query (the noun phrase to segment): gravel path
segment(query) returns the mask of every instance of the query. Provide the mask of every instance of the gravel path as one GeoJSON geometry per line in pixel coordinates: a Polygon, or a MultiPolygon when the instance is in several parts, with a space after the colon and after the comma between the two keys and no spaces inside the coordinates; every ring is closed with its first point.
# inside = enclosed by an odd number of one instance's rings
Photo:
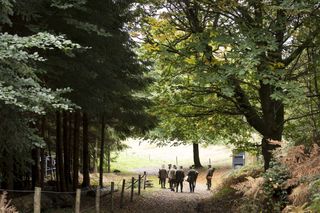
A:
{"type": "Polygon", "coordinates": [[[198,212],[197,209],[198,203],[202,200],[211,197],[212,195],[211,191],[206,191],[204,184],[198,184],[195,190],[195,193],[191,193],[187,192],[188,186],[186,182],[184,185],[185,192],[181,193],[182,192],[173,192],[168,189],[162,189],[142,194],[140,197],[136,198],[135,202],[126,206],[123,210],[119,211],[120,212],[155,213],[176,213],[181,212],[185,213],[198,212]]]}
{"type": "MultiPolygon", "coordinates": [[[[207,191],[205,181],[205,171],[201,171],[199,176],[196,188],[195,189],[195,193],[189,193],[189,187],[188,182],[184,181],[183,193],[179,192],[173,192],[168,189],[161,189],[157,187],[152,189],[147,190],[142,192],[140,196],[134,196],[134,202],[126,202],[124,209],[116,209],[115,212],[124,213],[187,213],[191,213],[204,212],[203,206],[199,204],[207,199],[211,198],[213,194],[212,191],[207,191]]],[[[215,173],[213,177],[213,182],[214,188],[219,184],[224,176],[230,169],[218,169],[215,173]]]]}

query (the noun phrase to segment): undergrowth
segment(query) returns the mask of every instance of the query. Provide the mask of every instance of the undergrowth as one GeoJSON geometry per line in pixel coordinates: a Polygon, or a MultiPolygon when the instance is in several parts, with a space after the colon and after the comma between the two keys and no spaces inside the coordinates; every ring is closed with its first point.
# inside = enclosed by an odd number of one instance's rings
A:
{"type": "Polygon", "coordinates": [[[319,146],[315,144],[309,149],[302,145],[298,146],[287,146],[282,143],[271,141],[271,143],[281,144],[281,147],[274,152],[274,160],[267,171],[263,173],[255,173],[251,171],[251,173],[245,170],[239,170],[239,173],[236,177],[231,175],[232,181],[228,180],[230,187],[234,189],[243,196],[237,209],[238,212],[280,212],[284,213],[295,212],[320,212],[320,150],[319,146]],[[235,183],[230,185],[231,182],[235,183]],[[242,179],[239,183],[238,181],[242,179]]]}

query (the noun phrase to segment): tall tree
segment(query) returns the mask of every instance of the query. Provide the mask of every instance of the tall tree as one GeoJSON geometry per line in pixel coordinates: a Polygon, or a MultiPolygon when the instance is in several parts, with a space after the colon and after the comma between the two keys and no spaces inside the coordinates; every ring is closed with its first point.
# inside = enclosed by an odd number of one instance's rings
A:
{"type": "Polygon", "coordinates": [[[84,112],[83,115],[83,154],[82,152],[83,158],[83,180],[82,187],[89,187],[90,185],[90,181],[89,170],[90,166],[89,149],[89,140],[88,136],[89,132],[88,125],[89,125],[88,116],[86,112],[84,112]]]}
{"type": "MultiPolygon", "coordinates": [[[[61,49],[67,51],[80,46],[73,43],[62,36],[54,35],[44,32],[35,33],[29,30],[27,22],[31,16],[26,9],[26,5],[32,8],[31,3],[23,2],[25,3],[8,0],[3,0],[0,3],[0,66],[1,73],[0,78],[0,103],[2,111],[1,118],[10,118],[11,122],[3,120],[2,127],[3,131],[1,134],[4,138],[0,141],[2,161],[8,161],[2,167],[1,175],[4,180],[3,184],[6,187],[13,188],[15,183],[29,172],[28,166],[33,164],[31,161],[31,155],[24,152],[31,153],[31,149],[37,150],[43,145],[41,138],[37,137],[35,129],[31,124],[35,122],[32,118],[37,114],[43,114],[46,110],[56,108],[69,108],[68,101],[60,97],[64,90],[52,90],[39,80],[39,70],[35,63],[45,61],[44,56],[36,51],[41,50],[43,54],[50,49],[61,49]],[[12,120],[16,122],[13,126],[12,120]],[[14,152],[15,156],[12,156],[14,152]]],[[[38,170],[39,166],[39,155],[35,153],[34,158],[36,167],[34,171],[38,170]]],[[[40,179],[34,175],[33,180],[40,179]]]]}
{"type": "Polygon", "coordinates": [[[104,160],[104,156],[105,148],[104,150],[105,144],[105,127],[106,129],[105,121],[105,117],[103,114],[101,117],[101,131],[100,152],[100,156],[99,173],[99,185],[102,189],[103,185],[103,182],[104,160]]]}
{"type": "MultiPolygon", "coordinates": [[[[213,117],[217,114],[232,115],[241,122],[244,118],[247,124],[262,135],[261,148],[265,163],[265,170],[270,166],[271,152],[275,147],[268,139],[281,140],[285,122],[285,105],[291,99],[296,100],[305,91],[297,89],[297,78],[303,74],[295,65],[308,46],[313,45],[320,30],[318,23],[319,17],[319,5],[313,1],[307,1],[302,5],[295,1],[222,1],[201,1],[187,0],[179,1],[171,0],[159,3],[162,10],[156,9],[157,16],[145,18],[147,24],[143,25],[147,52],[159,66],[158,71],[166,85],[165,89],[171,91],[171,97],[184,98],[184,104],[180,107],[186,109],[184,115],[206,118],[213,117]],[[218,103],[211,103],[213,99],[218,103]]],[[[176,101],[170,101],[173,105],[176,101]]]]}
{"type": "Polygon", "coordinates": [[[80,142],[80,112],[77,110],[74,114],[74,125],[73,144],[73,190],[75,190],[78,188],[79,182],[79,156],[80,152],[79,148],[80,142]]]}
{"type": "MultiPolygon", "coordinates": [[[[132,19],[132,15],[129,9],[133,1],[120,2],[106,1],[92,1],[84,3],[81,7],[73,7],[67,8],[63,11],[58,9],[45,18],[46,25],[48,25],[57,32],[66,34],[69,38],[88,48],[85,52],[81,50],[75,53],[74,57],[67,58],[61,54],[50,55],[45,67],[48,72],[44,77],[52,88],[69,86],[75,90],[67,96],[85,111],[91,120],[96,121],[91,124],[96,125],[101,122],[101,114],[105,115],[104,121],[107,126],[116,130],[123,136],[139,132],[144,131],[153,126],[153,118],[145,112],[146,107],[151,103],[143,94],[138,92],[143,91],[146,85],[150,82],[150,78],[144,77],[145,67],[143,61],[139,61],[133,50],[134,44],[125,28],[127,23],[132,19]]],[[[105,150],[101,150],[101,155],[104,155],[105,150]]],[[[85,147],[83,151],[87,151],[85,147]]],[[[84,152],[82,156],[86,156],[84,152]]]]}

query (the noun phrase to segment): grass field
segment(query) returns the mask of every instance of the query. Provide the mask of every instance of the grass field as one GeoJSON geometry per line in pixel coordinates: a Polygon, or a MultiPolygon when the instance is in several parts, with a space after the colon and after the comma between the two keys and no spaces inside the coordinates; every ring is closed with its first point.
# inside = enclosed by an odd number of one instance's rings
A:
{"type": "MultiPolygon", "coordinates": [[[[144,170],[148,170],[149,172],[152,170],[156,171],[163,164],[167,165],[168,163],[181,165],[185,167],[193,164],[193,152],[192,145],[182,145],[174,147],[167,146],[163,147],[157,147],[156,145],[147,143],[148,142],[136,139],[131,139],[124,142],[131,148],[129,148],[120,153],[116,161],[112,163],[111,168],[120,170],[122,172],[136,172],[144,170]]],[[[203,166],[207,166],[210,162],[215,167],[220,167],[231,166],[231,149],[225,146],[219,145],[213,145],[205,147],[200,146],[200,159],[203,166]]]]}

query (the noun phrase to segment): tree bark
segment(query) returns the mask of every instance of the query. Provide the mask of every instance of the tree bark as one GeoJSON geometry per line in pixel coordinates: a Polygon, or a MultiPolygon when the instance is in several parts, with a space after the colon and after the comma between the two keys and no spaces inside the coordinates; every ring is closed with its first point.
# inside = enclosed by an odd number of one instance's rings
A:
{"type": "Polygon", "coordinates": [[[6,189],[13,190],[14,188],[14,160],[12,154],[13,153],[8,153],[5,149],[3,152],[3,156],[8,160],[5,162],[4,161],[4,165],[0,165],[3,167],[1,169],[3,173],[3,179],[1,183],[1,188],[6,189]]]}
{"type": "Polygon", "coordinates": [[[33,149],[32,150],[32,157],[34,165],[33,163],[32,168],[32,188],[37,187],[39,187],[41,184],[40,185],[41,175],[40,168],[41,170],[40,161],[40,148],[36,147],[33,149]]]}
{"type": "Polygon", "coordinates": [[[83,115],[83,181],[82,186],[85,187],[89,187],[90,185],[89,167],[90,163],[89,153],[88,128],[88,116],[86,112],[84,112],[83,115]]]}
{"type": "Polygon", "coordinates": [[[109,139],[107,149],[107,160],[108,164],[107,171],[109,174],[111,171],[111,144],[109,143],[111,143],[109,139]]]}
{"type": "Polygon", "coordinates": [[[102,114],[101,121],[101,136],[100,153],[100,159],[99,174],[100,172],[99,179],[99,185],[101,189],[103,186],[103,173],[104,157],[104,153],[105,137],[105,119],[104,114],[102,114]]]}
{"type": "Polygon", "coordinates": [[[74,114],[74,135],[73,140],[74,138],[73,149],[73,190],[76,190],[79,184],[79,175],[78,177],[79,169],[79,152],[80,130],[79,119],[80,115],[79,111],[76,111],[74,114]]]}
{"type": "Polygon", "coordinates": [[[273,140],[280,141],[282,140],[283,127],[284,123],[284,105],[280,101],[276,101],[271,98],[271,95],[277,90],[273,86],[266,84],[261,83],[261,87],[259,92],[263,114],[264,126],[263,136],[262,143],[262,153],[264,160],[264,167],[266,171],[269,168],[272,157],[272,151],[276,149],[279,146],[272,144],[270,144],[269,140],[273,140]]]}
{"type": "MultiPolygon", "coordinates": [[[[40,165],[41,169],[40,176],[40,184],[43,189],[45,177],[46,171],[45,164],[46,166],[46,161],[45,148],[42,148],[40,152],[40,156],[41,160],[40,165]]],[[[45,142],[47,141],[46,134],[45,136],[46,124],[46,120],[45,116],[42,116],[41,119],[41,136],[45,142]]]]}
{"type": "Polygon", "coordinates": [[[61,114],[58,110],[56,113],[56,153],[57,179],[59,187],[58,190],[61,191],[66,191],[66,186],[64,174],[63,154],[63,145],[61,135],[61,114]]]}
{"type": "Polygon", "coordinates": [[[93,173],[97,173],[98,172],[97,169],[98,171],[97,166],[97,162],[96,164],[98,157],[98,140],[96,137],[95,143],[94,154],[94,158],[92,166],[93,166],[93,173]]]}
{"type": "Polygon", "coordinates": [[[68,119],[69,115],[68,112],[64,111],[63,112],[63,139],[64,157],[64,176],[66,184],[66,189],[68,190],[70,189],[70,185],[69,187],[71,177],[70,176],[70,145],[68,139],[68,135],[70,130],[68,124],[68,119]]]}
{"type": "Polygon", "coordinates": [[[68,135],[69,153],[69,157],[70,175],[70,179],[69,181],[71,186],[73,187],[73,181],[72,177],[73,171],[73,152],[74,148],[73,143],[74,126],[73,119],[73,113],[69,112],[68,120],[68,124],[69,128],[68,135]]]}
{"type": "Polygon", "coordinates": [[[200,163],[199,150],[199,144],[195,143],[193,143],[193,156],[194,164],[195,168],[202,168],[201,161],[200,163]]]}

